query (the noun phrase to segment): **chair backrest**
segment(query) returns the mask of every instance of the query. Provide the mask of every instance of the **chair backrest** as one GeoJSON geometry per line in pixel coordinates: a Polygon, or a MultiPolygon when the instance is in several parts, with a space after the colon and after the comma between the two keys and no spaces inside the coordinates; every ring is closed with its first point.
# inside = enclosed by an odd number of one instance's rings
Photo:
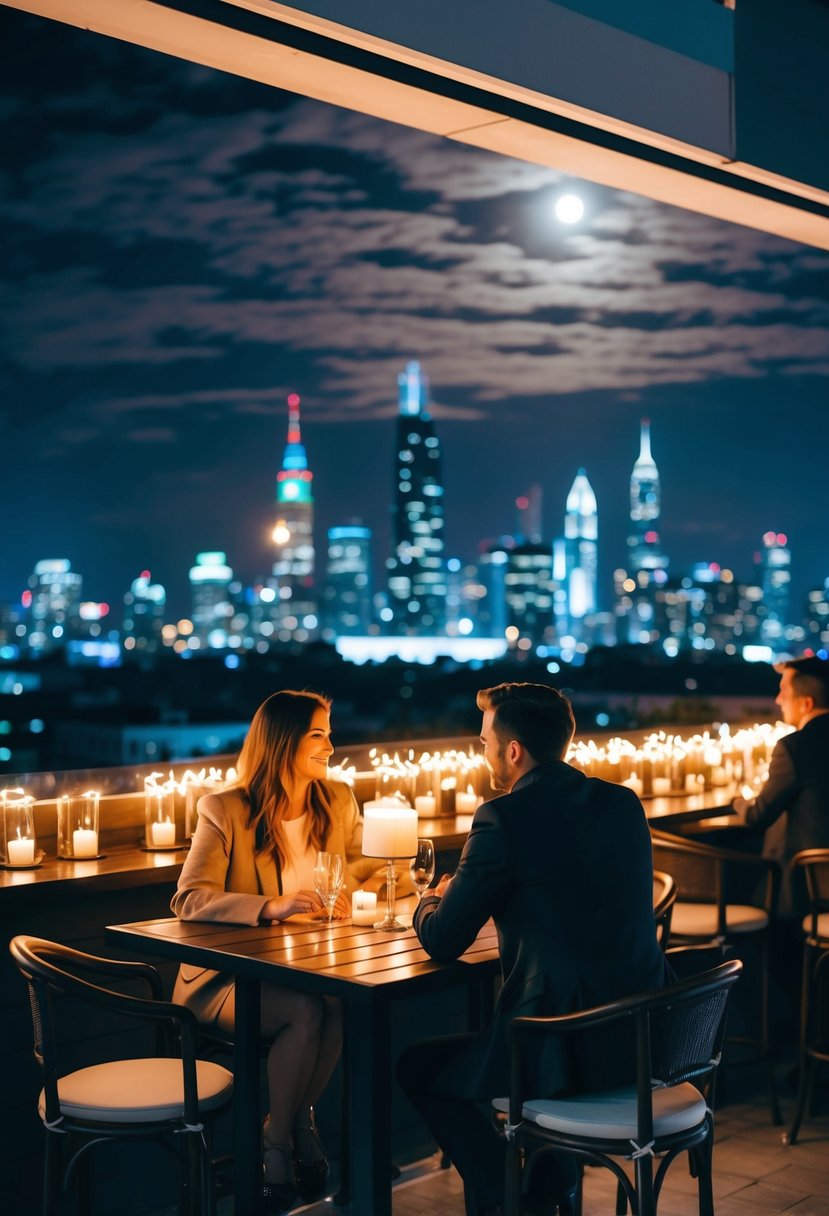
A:
{"type": "MultiPolygon", "coordinates": [[[[62,1073],[59,1024],[54,997],[67,996],[99,1007],[109,1012],[157,1024],[157,1055],[173,1055],[173,1019],[178,1020],[178,1008],[162,1002],[163,988],[159,974],[152,965],[100,958],[51,941],[27,936],[17,936],[10,941],[9,949],[14,961],[27,984],[33,1022],[35,1058],[43,1068],[47,1123],[60,1118],[57,1083],[62,1073]],[[105,977],[122,983],[138,983],[149,991],[149,999],[143,999],[104,987],[95,981],[105,977]]],[[[188,1010],[180,1010],[186,1019],[193,1018],[188,1010]]],[[[195,1018],[191,1035],[195,1039],[195,1018]]]]}
{"type": "Polygon", "coordinates": [[[657,937],[663,951],[667,949],[670,937],[670,930],[673,908],[677,898],[678,890],[675,880],[671,874],[656,870],[653,875],[653,896],[654,916],[656,924],[657,937]]]}
{"type": "Polygon", "coordinates": [[[719,911],[720,931],[724,933],[726,924],[725,908],[728,902],[750,904],[763,908],[771,918],[775,913],[780,881],[780,868],[776,861],[748,853],[719,848],[654,830],[651,834],[654,866],[673,874],[677,884],[679,902],[717,903],[719,911]]]}
{"type": "Polygon", "coordinates": [[[818,936],[818,918],[821,914],[829,912],[829,849],[807,849],[796,854],[792,863],[796,870],[804,875],[809,905],[809,915],[811,919],[810,933],[814,936],[818,936]]]}
{"type": "Polygon", "coordinates": [[[718,1062],[725,1031],[725,1014],[731,988],[739,977],[742,964],[734,960],[666,989],[650,1008],[651,1081],[664,1085],[673,1085],[693,1079],[705,1079],[718,1062]]]}

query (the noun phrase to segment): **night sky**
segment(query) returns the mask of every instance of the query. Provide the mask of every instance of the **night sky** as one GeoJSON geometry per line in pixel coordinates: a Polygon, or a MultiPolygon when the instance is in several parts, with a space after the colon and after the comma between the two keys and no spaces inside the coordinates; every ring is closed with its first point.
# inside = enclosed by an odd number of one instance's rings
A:
{"type": "Polygon", "coordinates": [[[0,117],[4,134],[0,181],[0,511],[0,599],[17,599],[37,558],[67,556],[84,576],[84,597],[119,603],[132,578],[145,567],[167,587],[172,616],[188,609],[187,571],[197,550],[220,548],[244,581],[269,572],[275,474],[284,448],[287,392],[302,394],[303,434],[315,480],[318,552],[327,527],[359,518],[374,529],[376,566],[387,556],[397,372],[418,357],[429,377],[444,455],[447,553],[474,560],[480,541],[514,530],[514,500],[534,480],[543,486],[545,532],[561,532],[565,495],[583,464],[599,499],[601,606],[610,607],[610,572],[624,560],[629,483],[641,416],[650,416],[663,496],[662,536],[674,573],[696,560],[716,560],[746,578],[764,530],[784,531],[790,538],[796,597],[829,576],[826,536],[826,390],[829,383],[829,254],[273,90],[4,8],[0,10],[0,117]],[[572,190],[585,199],[585,219],[565,228],[551,214],[556,197],[572,190]]]}

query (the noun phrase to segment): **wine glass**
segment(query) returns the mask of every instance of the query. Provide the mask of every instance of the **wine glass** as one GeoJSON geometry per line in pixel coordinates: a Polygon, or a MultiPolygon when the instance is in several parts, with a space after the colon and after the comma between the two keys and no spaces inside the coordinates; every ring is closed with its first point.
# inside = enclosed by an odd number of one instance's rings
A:
{"type": "Polygon", "coordinates": [[[314,871],[314,880],[316,892],[322,900],[326,911],[316,919],[325,920],[330,924],[333,920],[334,910],[338,896],[344,884],[343,860],[341,854],[333,854],[326,851],[318,851],[314,871]]]}
{"type": "Polygon", "coordinates": [[[420,899],[433,880],[435,872],[435,861],[434,846],[432,840],[427,838],[420,838],[417,842],[417,851],[410,864],[410,872],[413,883],[420,899]]]}

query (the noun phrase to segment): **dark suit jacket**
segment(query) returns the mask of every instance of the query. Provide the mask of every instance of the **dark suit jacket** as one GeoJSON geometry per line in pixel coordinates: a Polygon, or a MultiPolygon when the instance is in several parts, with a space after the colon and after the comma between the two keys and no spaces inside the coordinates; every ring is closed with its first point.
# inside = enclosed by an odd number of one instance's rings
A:
{"type": "Polygon", "coordinates": [[[821,714],[807,722],[803,727],[779,740],[772,754],[768,779],[761,792],[746,810],[745,821],[750,826],[766,829],[764,854],[779,861],[784,868],[779,911],[786,916],[805,914],[805,893],[792,890],[791,858],[801,849],[829,847],[829,714],[821,714]]]}
{"type": "MultiPolygon", "coordinates": [[[[454,960],[467,948],[488,918],[495,918],[504,982],[491,1026],[450,1067],[445,1088],[466,1097],[488,1099],[508,1091],[508,1026],[514,1016],[562,1014],[591,1007],[638,991],[661,987],[671,978],[654,931],[651,842],[644,811],[636,795],[625,787],[590,778],[561,761],[537,766],[518,781],[511,793],[479,807],[456,873],[443,898],[425,896],[414,917],[414,927],[427,952],[437,960],[454,960]]],[[[590,1051],[580,1056],[555,1043],[531,1066],[541,1071],[545,1091],[550,1094],[575,1085],[602,1088],[610,1082],[616,1051],[601,1035],[590,1051]]]]}

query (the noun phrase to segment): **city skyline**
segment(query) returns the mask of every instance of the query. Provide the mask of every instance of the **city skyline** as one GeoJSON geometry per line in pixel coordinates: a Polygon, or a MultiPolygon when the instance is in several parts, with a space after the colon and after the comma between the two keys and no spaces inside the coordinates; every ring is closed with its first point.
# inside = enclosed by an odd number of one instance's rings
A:
{"type": "Polygon", "coordinates": [[[187,571],[198,551],[222,549],[243,581],[269,573],[274,480],[284,441],[284,399],[294,390],[303,398],[303,438],[315,477],[317,553],[328,528],[359,517],[373,529],[376,570],[389,554],[397,372],[418,357],[429,376],[445,468],[446,555],[474,560],[478,542],[514,531],[515,500],[535,481],[544,488],[544,536],[560,535],[567,492],[582,465],[599,500],[599,603],[610,606],[610,576],[625,554],[630,470],[637,454],[639,418],[649,415],[662,487],[661,543],[674,573],[698,561],[718,561],[745,579],[766,530],[787,533],[792,550],[793,610],[827,575],[821,443],[829,347],[829,258],[823,253],[334,109],[3,9],[5,61],[0,93],[11,133],[0,200],[8,249],[0,284],[4,305],[4,514],[23,523],[9,530],[0,562],[0,600],[18,597],[37,558],[67,556],[85,579],[85,595],[119,604],[136,575],[147,567],[183,609],[187,571]],[[566,188],[584,195],[586,218],[569,230],[550,218],[552,202],[566,188]]]}

